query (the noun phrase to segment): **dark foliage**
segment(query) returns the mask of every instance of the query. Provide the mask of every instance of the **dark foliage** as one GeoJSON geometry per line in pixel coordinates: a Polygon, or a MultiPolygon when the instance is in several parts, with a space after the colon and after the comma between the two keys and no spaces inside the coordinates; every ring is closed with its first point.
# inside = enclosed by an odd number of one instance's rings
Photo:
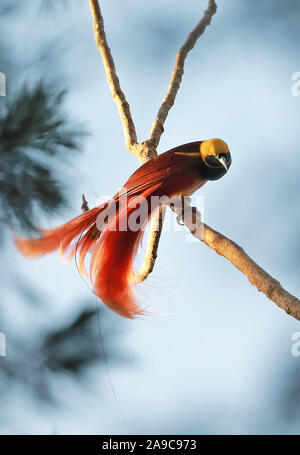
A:
{"type": "Polygon", "coordinates": [[[80,148],[83,131],[81,127],[71,124],[62,109],[65,92],[56,93],[41,83],[30,90],[25,86],[13,99],[6,101],[1,100],[0,125],[0,195],[1,215],[0,219],[1,227],[35,229],[34,216],[34,209],[37,207],[45,212],[58,209],[66,202],[62,186],[58,180],[53,169],[54,165],[67,160],[80,148]]]}
{"type": "Polygon", "coordinates": [[[15,336],[8,339],[7,343],[9,350],[6,357],[1,359],[0,377],[1,381],[0,391],[8,393],[11,387],[17,384],[21,384],[25,387],[39,400],[55,403],[55,380],[59,374],[78,379],[84,375],[92,366],[101,365],[109,358],[110,362],[120,360],[120,350],[117,344],[119,329],[108,312],[101,316],[101,327],[104,331],[105,355],[102,338],[99,333],[98,315],[96,310],[84,309],[68,323],[63,324],[58,328],[49,324],[47,331],[42,333],[38,336],[29,339],[15,336]]]}
{"type": "Polygon", "coordinates": [[[98,328],[96,319],[97,317],[95,310],[85,310],[78,315],[74,321],[58,329],[46,334],[41,349],[43,353],[45,365],[52,371],[64,371],[73,374],[79,373],[85,367],[92,364],[97,360],[102,360],[103,354],[99,340],[98,328]]]}

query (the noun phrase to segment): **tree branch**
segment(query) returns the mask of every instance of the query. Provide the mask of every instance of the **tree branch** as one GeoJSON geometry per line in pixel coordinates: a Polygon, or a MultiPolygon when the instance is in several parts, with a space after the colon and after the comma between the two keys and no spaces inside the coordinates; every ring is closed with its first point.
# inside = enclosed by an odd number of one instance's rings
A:
{"type": "Polygon", "coordinates": [[[251,284],[255,286],[259,291],[264,293],[266,297],[275,303],[279,307],[298,320],[300,320],[300,300],[285,290],[277,280],[276,280],[250,258],[240,246],[230,239],[202,222],[200,214],[195,207],[185,205],[184,208],[177,206],[172,208],[175,213],[182,216],[185,225],[195,237],[200,240],[217,253],[227,259],[239,270],[247,277],[251,284]]]}
{"type": "Polygon", "coordinates": [[[138,272],[134,275],[133,282],[136,284],[144,281],[153,270],[157,256],[159,242],[162,230],[163,223],[165,212],[166,206],[160,206],[157,214],[155,214],[152,220],[150,233],[149,236],[146,254],[142,265],[138,272]]]}
{"type": "Polygon", "coordinates": [[[164,124],[170,110],[174,103],[182,78],[184,71],[184,66],[185,60],[189,52],[195,45],[198,39],[204,32],[206,28],[211,22],[212,16],[217,12],[217,6],[214,0],[208,0],[208,6],[200,21],[194,29],[188,36],[184,44],[180,49],[177,54],[174,68],[171,76],[171,80],[166,94],[164,98],[163,102],[153,123],[149,141],[154,148],[157,148],[161,136],[164,131],[164,124]]]}
{"type": "Polygon", "coordinates": [[[137,137],[134,123],[131,114],[130,107],[122,90],[121,89],[114,62],[110,49],[108,45],[104,28],[104,23],[98,0],[89,0],[93,18],[95,39],[105,68],[107,80],[111,91],[112,97],[118,108],[120,117],[123,127],[125,139],[125,143],[128,150],[132,152],[132,148],[137,144],[137,137]]]}
{"type": "Polygon", "coordinates": [[[271,276],[248,256],[242,248],[230,239],[206,225],[204,225],[204,232],[202,241],[209,247],[227,259],[239,270],[247,277],[251,284],[255,286],[259,291],[264,293],[267,297],[269,299],[296,319],[300,320],[300,300],[285,290],[278,281],[271,276]]]}
{"type": "MultiPolygon", "coordinates": [[[[134,124],[132,119],[129,105],[121,89],[114,63],[105,35],[103,20],[98,0],[89,0],[94,21],[94,27],[96,42],[104,64],[108,82],[111,90],[112,96],[118,107],[124,131],[126,145],[129,151],[135,155],[142,162],[146,162],[157,154],[156,150],[164,129],[164,124],[169,111],[173,105],[183,76],[185,59],[188,53],[194,46],[198,38],[203,34],[217,8],[215,0],[208,0],[208,7],[199,23],[187,38],[186,41],[177,54],[175,63],[167,93],[153,123],[151,133],[148,140],[138,143],[134,124]]],[[[227,259],[248,278],[251,284],[294,318],[300,320],[300,300],[284,290],[278,281],[273,278],[249,257],[241,247],[231,240],[202,222],[200,215],[194,207],[184,206],[184,213],[181,208],[171,207],[177,214],[181,215],[185,225],[195,237],[202,241],[210,248],[227,259]]],[[[163,219],[163,209],[154,217],[144,264],[134,277],[136,282],[143,281],[153,269],[156,257],[163,219]]],[[[83,210],[87,208],[87,203],[83,199],[83,210]]]]}

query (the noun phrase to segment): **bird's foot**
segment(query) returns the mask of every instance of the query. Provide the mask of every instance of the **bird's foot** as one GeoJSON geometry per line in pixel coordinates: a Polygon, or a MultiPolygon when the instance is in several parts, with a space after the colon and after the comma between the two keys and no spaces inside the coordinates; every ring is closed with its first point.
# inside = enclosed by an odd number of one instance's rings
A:
{"type": "Polygon", "coordinates": [[[187,196],[177,196],[172,198],[172,202],[170,204],[171,209],[173,210],[176,215],[176,220],[179,225],[183,226],[185,224],[181,221],[184,220],[184,215],[186,211],[192,210],[192,212],[196,214],[197,213],[197,209],[195,207],[191,207],[191,203],[192,201],[191,197],[187,196]]]}

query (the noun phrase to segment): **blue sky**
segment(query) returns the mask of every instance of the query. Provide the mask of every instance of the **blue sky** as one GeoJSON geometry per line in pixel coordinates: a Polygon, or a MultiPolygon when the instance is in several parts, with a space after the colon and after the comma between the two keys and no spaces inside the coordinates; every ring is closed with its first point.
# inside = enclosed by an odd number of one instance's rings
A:
{"type": "MultiPolygon", "coordinates": [[[[178,232],[163,232],[156,269],[139,291],[140,296],[162,313],[145,320],[122,321],[124,350],[134,356],[135,362],[110,367],[110,372],[127,427],[122,423],[107,376],[101,369],[91,369],[85,384],[71,384],[62,377],[58,387],[64,407],[47,411],[32,406],[29,397],[17,395],[10,409],[10,414],[24,416],[15,427],[7,426],[4,432],[72,433],[264,433],[297,431],[297,421],[290,427],[278,414],[276,398],[286,365],[300,360],[291,356],[291,334],[299,329],[299,323],[288,316],[254,288],[239,271],[200,242],[187,242],[185,228],[178,232]]],[[[229,0],[220,4],[211,25],[188,57],[182,86],[168,118],[159,148],[159,153],[182,143],[213,137],[223,138],[230,146],[233,162],[230,171],[223,179],[207,184],[199,193],[205,200],[205,221],[240,244],[253,258],[293,294],[300,295],[298,255],[293,245],[297,238],[297,201],[300,97],[291,96],[291,75],[300,69],[300,65],[293,38],[286,30],[291,26],[292,16],[258,18],[245,2],[229,0]]],[[[92,207],[97,201],[97,196],[114,194],[138,165],[136,159],[125,149],[123,135],[116,108],[111,99],[102,64],[95,45],[88,2],[71,2],[69,8],[58,8],[41,24],[29,8],[24,18],[13,25],[18,31],[14,48],[21,50],[23,40],[27,37],[29,49],[39,44],[37,36],[43,41],[58,40],[65,80],[70,90],[66,105],[73,117],[84,121],[91,134],[87,139],[84,153],[76,159],[68,171],[74,191],[70,198],[70,205],[56,220],[41,219],[41,223],[57,224],[78,214],[83,192],[92,207]],[[34,41],[30,31],[36,26],[34,41]]],[[[206,7],[206,1],[188,1],[183,8],[180,0],[147,3],[134,1],[111,2],[104,0],[102,6],[108,39],[114,56],[122,87],[130,104],[139,140],[146,139],[167,86],[177,50],[206,7]]],[[[9,316],[22,331],[57,320],[73,308],[79,297],[95,300],[78,275],[75,266],[60,265],[57,253],[32,263],[22,258],[12,249],[9,260],[32,284],[42,286],[43,291],[55,305],[47,310],[47,321],[42,313],[29,310],[26,318],[18,320],[15,305],[9,316]]],[[[60,73],[60,67],[53,62],[51,78],[60,73]]]]}

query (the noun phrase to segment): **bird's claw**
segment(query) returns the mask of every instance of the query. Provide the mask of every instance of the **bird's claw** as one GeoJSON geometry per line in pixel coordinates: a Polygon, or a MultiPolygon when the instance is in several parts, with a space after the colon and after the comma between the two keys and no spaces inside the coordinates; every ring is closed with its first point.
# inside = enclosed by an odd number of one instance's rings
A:
{"type": "Polygon", "coordinates": [[[177,223],[181,226],[185,226],[183,221],[185,209],[190,208],[190,207],[192,200],[189,196],[185,196],[183,197],[179,197],[174,200],[176,201],[173,200],[171,205],[173,209],[176,214],[176,219],[177,223]]]}
{"type": "Polygon", "coordinates": [[[182,214],[177,214],[176,219],[177,223],[181,226],[184,226],[184,223],[180,220],[182,220],[182,214]]]}

